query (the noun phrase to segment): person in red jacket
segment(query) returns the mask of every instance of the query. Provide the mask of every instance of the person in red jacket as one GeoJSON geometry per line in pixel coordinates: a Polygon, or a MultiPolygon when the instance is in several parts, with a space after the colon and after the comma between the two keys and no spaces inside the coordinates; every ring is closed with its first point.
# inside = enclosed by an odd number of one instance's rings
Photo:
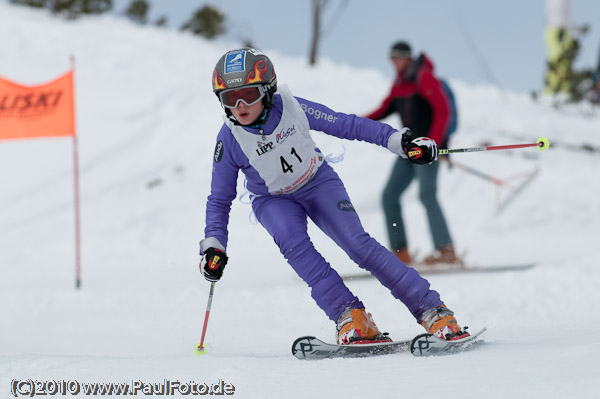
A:
{"type": "MultiPolygon", "coordinates": [[[[404,127],[408,127],[416,136],[430,137],[441,148],[446,147],[446,133],[451,117],[450,103],[439,80],[435,77],[433,63],[425,54],[420,54],[417,58],[413,58],[410,45],[402,40],[391,47],[390,58],[398,75],[389,94],[377,109],[365,116],[370,119],[379,120],[398,112],[404,127]]],[[[419,197],[426,210],[429,227],[432,237],[435,251],[420,262],[427,265],[443,263],[462,264],[456,254],[446,221],[437,199],[437,179],[439,163],[415,166],[398,156],[382,195],[387,231],[392,252],[406,264],[412,263],[401,210],[400,197],[415,177],[419,182],[419,197]]]]}

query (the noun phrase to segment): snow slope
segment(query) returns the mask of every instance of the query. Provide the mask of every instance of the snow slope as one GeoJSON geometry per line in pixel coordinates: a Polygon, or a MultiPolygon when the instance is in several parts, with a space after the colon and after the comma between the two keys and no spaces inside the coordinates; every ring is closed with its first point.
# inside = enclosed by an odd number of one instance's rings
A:
{"type": "MultiPolygon", "coordinates": [[[[470,264],[538,262],[534,270],[494,274],[430,276],[429,280],[462,322],[474,329],[487,326],[485,348],[451,357],[416,358],[403,354],[367,359],[302,362],[290,356],[290,345],[297,336],[309,334],[333,340],[334,326],[311,300],[308,288],[297,278],[263,228],[249,222],[250,208],[236,200],[231,211],[229,261],[223,280],[216,286],[206,341],[209,353],[197,357],[192,350],[200,338],[209,285],[198,272],[197,242],[203,237],[204,204],[208,193],[212,155],[222,112],[210,89],[210,75],[218,56],[238,44],[211,42],[177,32],[137,26],[108,16],[65,23],[38,12],[0,3],[0,75],[25,84],[41,84],[67,71],[71,54],[75,56],[82,209],[82,290],[74,290],[73,203],[71,142],[67,139],[0,141],[0,397],[9,397],[13,379],[65,380],[82,382],[189,381],[215,383],[221,379],[235,386],[235,398],[374,397],[432,398],[441,396],[471,398],[591,397],[596,395],[600,343],[599,282],[600,154],[573,149],[583,143],[600,149],[599,113],[583,106],[554,109],[546,98],[535,104],[525,93],[499,93],[495,88],[452,81],[461,111],[460,127],[452,147],[531,142],[544,135],[556,144],[549,152],[528,149],[455,155],[453,160],[514,184],[510,177],[538,170],[536,178],[500,213],[495,205],[498,186],[459,169],[442,166],[440,195],[456,245],[470,264]]],[[[287,83],[294,93],[344,112],[362,114],[374,108],[387,92],[391,80],[374,69],[358,69],[325,61],[309,70],[304,56],[289,58],[263,48],[275,63],[280,83],[287,83]]],[[[367,230],[382,243],[386,242],[379,196],[394,158],[387,150],[365,143],[346,142],[315,132],[313,136],[325,154],[347,152],[344,161],[335,165],[367,230]]],[[[423,332],[406,309],[375,280],[350,280],[349,287],[364,301],[380,327],[400,340],[423,332]]],[[[423,255],[432,249],[415,186],[403,198],[412,249],[423,255]]],[[[359,269],[316,228],[310,226],[317,247],[342,275],[359,269]]],[[[511,192],[502,188],[503,200],[511,192]]]]}

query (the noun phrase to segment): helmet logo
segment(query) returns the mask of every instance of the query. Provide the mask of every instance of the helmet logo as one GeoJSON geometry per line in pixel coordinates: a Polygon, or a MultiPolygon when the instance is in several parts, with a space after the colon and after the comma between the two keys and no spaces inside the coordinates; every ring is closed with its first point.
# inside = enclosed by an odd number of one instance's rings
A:
{"type": "Polygon", "coordinates": [[[226,54],[225,61],[224,69],[224,73],[227,74],[237,72],[243,72],[245,69],[245,60],[246,52],[242,50],[243,51],[234,51],[226,54]]]}
{"type": "Polygon", "coordinates": [[[265,59],[263,59],[258,61],[254,63],[253,69],[247,76],[245,84],[248,84],[265,81],[263,77],[268,71],[268,65],[265,59]]]}

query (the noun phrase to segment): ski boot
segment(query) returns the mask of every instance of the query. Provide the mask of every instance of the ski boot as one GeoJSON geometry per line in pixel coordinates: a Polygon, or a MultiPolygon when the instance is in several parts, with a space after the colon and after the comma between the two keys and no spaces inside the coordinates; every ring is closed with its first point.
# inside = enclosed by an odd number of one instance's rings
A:
{"type": "Polygon", "coordinates": [[[339,317],[337,323],[337,341],[339,345],[362,344],[367,343],[388,342],[392,340],[385,333],[381,333],[378,329],[372,318],[370,313],[366,313],[365,309],[353,309],[347,308],[339,317]]]}
{"type": "Polygon", "coordinates": [[[392,253],[406,265],[410,264],[412,259],[408,251],[407,247],[405,247],[401,249],[392,249],[392,253]]]}
{"type": "Polygon", "coordinates": [[[425,312],[422,317],[420,323],[427,331],[438,338],[451,341],[468,337],[470,334],[466,332],[466,328],[462,329],[458,324],[454,316],[454,313],[442,304],[442,305],[425,312]]]}
{"type": "Polygon", "coordinates": [[[462,261],[456,254],[453,245],[448,245],[434,251],[432,254],[424,258],[421,264],[425,266],[430,266],[448,264],[454,265],[458,267],[463,267],[464,265],[462,261]]]}

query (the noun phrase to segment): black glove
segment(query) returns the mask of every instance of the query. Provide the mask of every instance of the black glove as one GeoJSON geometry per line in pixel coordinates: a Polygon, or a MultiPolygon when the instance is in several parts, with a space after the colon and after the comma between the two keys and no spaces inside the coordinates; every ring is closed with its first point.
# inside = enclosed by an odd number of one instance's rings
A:
{"type": "Polygon", "coordinates": [[[200,267],[206,280],[213,282],[219,281],[223,274],[223,271],[228,260],[227,254],[219,249],[213,248],[211,247],[206,250],[201,260],[200,267]]]}
{"type": "Polygon", "coordinates": [[[438,154],[438,148],[436,142],[426,137],[418,137],[413,131],[405,131],[402,136],[402,146],[410,161],[416,164],[430,164],[437,160],[438,154]]]}

